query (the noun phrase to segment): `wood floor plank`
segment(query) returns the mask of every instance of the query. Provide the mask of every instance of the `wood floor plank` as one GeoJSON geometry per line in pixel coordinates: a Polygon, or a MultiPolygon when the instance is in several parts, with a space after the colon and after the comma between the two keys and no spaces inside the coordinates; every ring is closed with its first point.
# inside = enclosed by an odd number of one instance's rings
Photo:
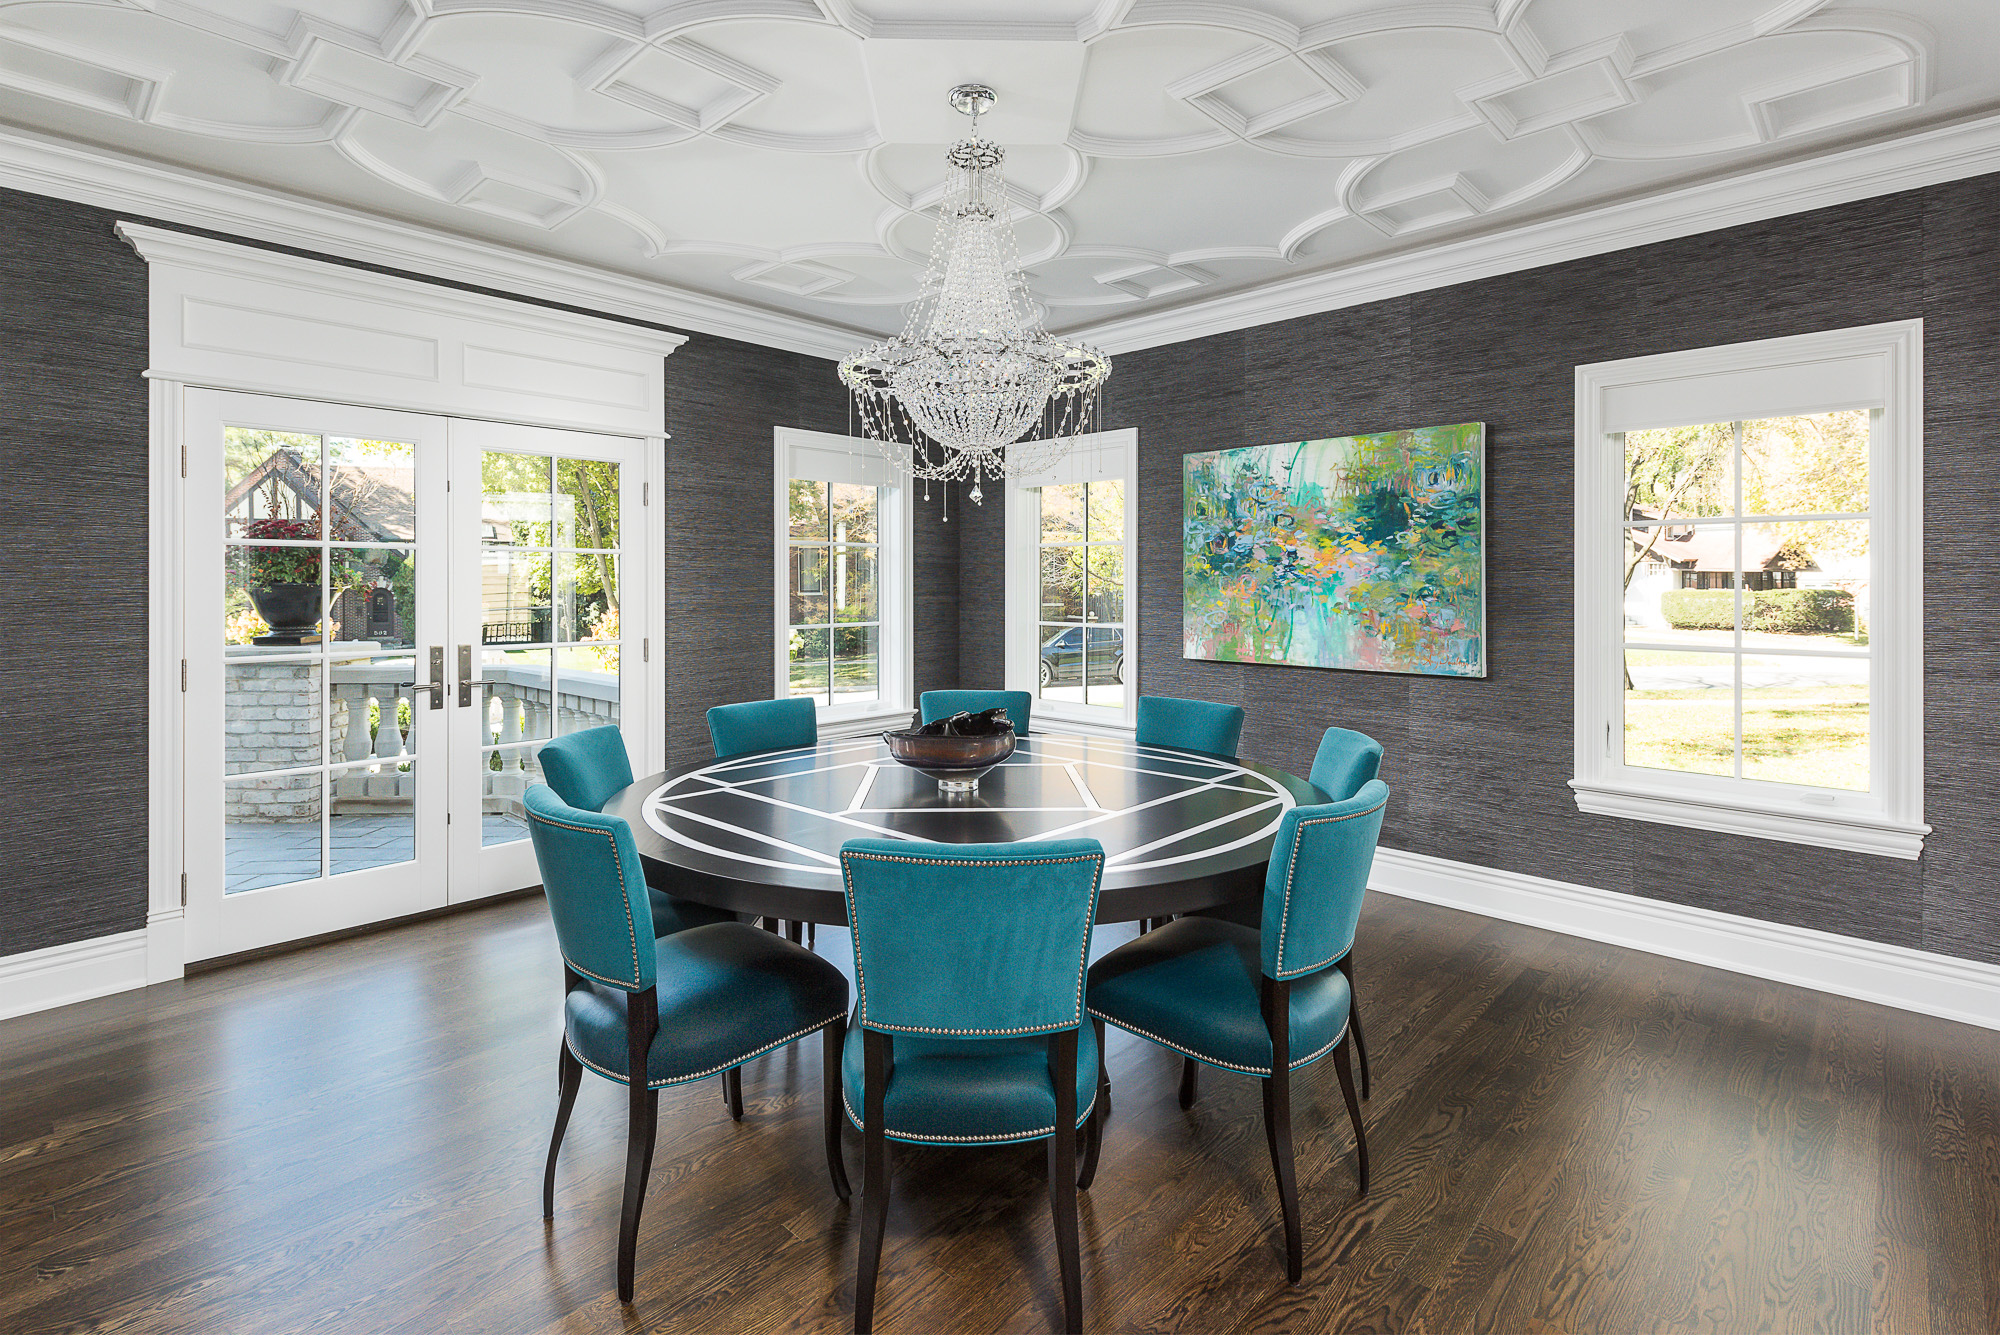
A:
{"type": "MultiPolygon", "coordinates": [[[[1362,915],[1357,993],[1368,1028],[1375,1091],[1364,1107],[1376,1177],[1369,1197],[1355,1198],[1353,1139],[1330,1072],[1302,1072],[1294,1096],[1306,1282],[1289,1286],[1255,1080],[1210,1072],[1194,1109],[1177,1106],[1178,1057],[1114,1031],[1106,1055],[1118,1091],[1095,1186],[1078,1202],[1088,1328],[1121,1331],[1810,1331],[1934,1335],[2000,1329],[2000,1035],[1429,906],[1375,897],[1362,915]]],[[[559,970],[542,905],[520,900],[0,1024],[0,1332],[463,1332],[467,1335],[841,1331],[851,1324],[856,1214],[833,1198],[822,1159],[816,1039],[747,1065],[744,1122],[729,1119],[714,1080],[665,1091],[632,1307],[611,1292],[626,1108],[618,1089],[586,1082],[558,1169],[556,1219],[540,1219],[539,1172],[553,1109],[559,970]]],[[[897,1153],[876,1328],[998,1335],[1054,1329],[1062,1317],[1040,1146],[897,1153]]],[[[829,930],[821,952],[848,968],[844,935],[829,930]]]]}

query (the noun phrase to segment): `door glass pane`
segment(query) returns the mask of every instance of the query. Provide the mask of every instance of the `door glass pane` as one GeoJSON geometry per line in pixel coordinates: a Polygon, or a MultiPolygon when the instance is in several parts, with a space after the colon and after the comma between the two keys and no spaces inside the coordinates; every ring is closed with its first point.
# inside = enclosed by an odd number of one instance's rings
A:
{"type": "Polygon", "coordinates": [[[1043,623],[1039,629],[1041,644],[1039,668],[1039,681],[1043,698],[1076,702],[1084,700],[1084,632],[1082,627],[1043,623]]]}
{"type": "Polygon", "coordinates": [[[1088,549],[1088,564],[1086,620],[1099,622],[1118,622],[1124,620],[1124,552],[1122,546],[1092,544],[1088,549]]]}
{"type": "Polygon", "coordinates": [[[271,662],[253,658],[229,661],[225,665],[225,772],[229,774],[319,766],[323,761],[322,670],[318,662],[286,661],[271,662]]]}
{"type": "Polygon", "coordinates": [[[1123,674],[1123,629],[1091,627],[1086,630],[1086,685],[1085,702],[1095,706],[1122,708],[1124,703],[1123,674]]]}
{"type": "Polygon", "coordinates": [[[789,695],[816,698],[820,704],[828,703],[830,643],[830,630],[823,628],[795,628],[790,631],[788,639],[789,673],[789,695]]]}
{"type": "Polygon", "coordinates": [[[1742,425],[1743,514],[1860,514],[1868,510],[1870,412],[1864,409],[1814,415],[1745,421],[1742,425]]]}
{"type": "Polygon", "coordinates": [[[824,624],[828,621],[829,548],[816,546],[792,546],[790,554],[790,622],[794,625],[824,624]]]}
{"type": "Polygon", "coordinates": [[[828,514],[828,483],[812,481],[791,480],[788,489],[788,512],[789,534],[792,539],[825,541],[830,537],[828,514]]]}
{"type": "Polygon", "coordinates": [[[878,491],[877,487],[837,483],[831,485],[831,536],[835,542],[872,543],[878,542],[877,529],[878,491]]]}
{"type": "Polygon", "coordinates": [[[292,648],[319,643],[323,592],[321,584],[321,547],[297,542],[230,546],[225,561],[224,625],[225,645],[268,648],[292,648]]]}
{"type": "Polygon", "coordinates": [[[482,496],[481,519],[482,540],[489,544],[508,546],[550,546],[551,539],[550,457],[490,451],[482,455],[482,496]]]}
{"type": "Polygon", "coordinates": [[[325,630],[334,643],[372,642],[386,648],[411,645],[415,622],[415,558],[412,548],[334,547],[329,548],[327,564],[331,599],[325,630]]]}
{"type": "Polygon", "coordinates": [[[522,799],[528,786],[545,780],[539,757],[541,746],[505,747],[487,752],[482,780],[481,815],[481,846],[493,846],[528,838],[528,831],[522,799]]]}
{"type": "Polygon", "coordinates": [[[289,536],[312,538],[320,536],[320,496],[321,443],[317,435],[231,426],[224,429],[224,532],[229,538],[279,536],[273,533],[249,531],[258,521],[277,521],[298,526],[289,536]]]}
{"type": "Polygon", "coordinates": [[[323,770],[316,769],[302,774],[270,775],[224,783],[224,888],[226,895],[319,878],[321,873],[322,801],[323,770]]]}
{"type": "Polygon", "coordinates": [[[326,443],[330,481],[329,492],[338,522],[333,537],[361,541],[407,541],[415,539],[414,446],[408,443],[328,437],[326,443]]]}
{"type": "Polygon", "coordinates": [[[1040,540],[1044,543],[1080,541],[1084,539],[1084,487],[1081,483],[1040,488],[1041,511],[1040,540]]]}
{"type": "Polygon", "coordinates": [[[552,736],[554,700],[552,692],[551,663],[549,649],[505,650],[485,649],[480,674],[482,681],[492,684],[483,686],[487,728],[481,745],[501,745],[546,739],[552,736]]]}
{"type": "Polygon", "coordinates": [[[1735,658],[1731,654],[1690,652],[1659,655],[1630,650],[1626,656],[1624,763],[1633,766],[1698,774],[1733,775],[1735,767],[1735,658]]]}
{"type": "Polygon", "coordinates": [[[879,673],[879,628],[874,625],[842,625],[833,630],[834,653],[831,668],[832,675],[831,702],[835,704],[850,704],[874,699],[878,693],[879,673]]]}
{"type": "Polygon", "coordinates": [[[613,550],[619,546],[619,465],[614,462],[565,458],[557,460],[556,533],[554,545],[613,550]]]}
{"type": "Polygon", "coordinates": [[[614,646],[593,645],[557,650],[556,697],[557,732],[566,733],[619,722],[620,681],[617,665],[618,649],[614,646]]]}
{"type": "Polygon", "coordinates": [[[1085,553],[1082,547],[1044,548],[1040,554],[1040,616],[1043,621],[1081,621],[1084,615],[1083,580],[1085,553]]]}
{"type": "Polygon", "coordinates": [[[547,552],[527,552],[489,547],[481,552],[481,635],[483,644],[545,644],[551,641],[553,628],[550,598],[550,558],[547,552]]]}
{"type": "Polygon", "coordinates": [[[428,695],[420,698],[411,682],[428,679],[413,654],[336,658],[329,664],[332,763],[359,763],[373,758],[389,761],[409,756],[415,750],[412,709],[428,707],[428,695]]]}
{"type": "Polygon", "coordinates": [[[416,801],[414,762],[407,758],[395,761],[373,761],[332,771],[331,781],[333,795],[329,828],[329,874],[334,875],[414,860],[415,855],[416,801]]]}
{"type": "Polygon", "coordinates": [[[1743,778],[1862,792],[1869,791],[1869,664],[1867,659],[1772,655],[1745,655],[1743,662],[1743,778]]]}

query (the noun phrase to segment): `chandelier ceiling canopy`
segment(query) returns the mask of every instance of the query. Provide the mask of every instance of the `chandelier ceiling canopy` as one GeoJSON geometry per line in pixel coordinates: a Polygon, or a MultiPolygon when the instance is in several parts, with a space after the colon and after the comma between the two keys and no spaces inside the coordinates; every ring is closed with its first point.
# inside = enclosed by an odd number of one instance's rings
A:
{"type": "Polygon", "coordinates": [[[973,501],[979,501],[982,478],[1040,474],[1062,458],[1096,418],[1097,392],[1110,372],[1110,360],[1097,348],[1052,337],[1043,327],[1020,266],[1002,171],[1003,148],[978,136],[978,116],[992,106],[996,95],[986,85],[966,84],[949,91],[951,106],[972,118],[971,134],[947,151],[948,176],[928,268],[902,334],[851,354],[839,366],[839,376],[851,391],[866,434],[878,441],[892,465],[920,479],[945,481],[971,478],[973,501]]]}

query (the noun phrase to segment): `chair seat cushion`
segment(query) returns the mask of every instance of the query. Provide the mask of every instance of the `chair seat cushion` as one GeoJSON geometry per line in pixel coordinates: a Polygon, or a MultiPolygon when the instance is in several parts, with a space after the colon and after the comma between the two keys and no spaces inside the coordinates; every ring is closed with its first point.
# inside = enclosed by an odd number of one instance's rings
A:
{"type": "MultiPolygon", "coordinates": [[[[948,1039],[898,1033],[893,1036],[893,1065],[884,1097],[884,1135],[890,1139],[931,1144],[971,1144],[1029,1140],[1053,1135],[1056,1122],[1056,1099],[1049,1071],[1048,1040],[1045,1036],[997,1039],[948,1039]]],[[[842,1074],[847,1114],[857,1128],[863,1127],[865,1064],[863,1030],[857,1024],[849,1028],[843,1053],[842,1074]]],[[[1077,1126],[1087,1121],[1098,1088],[1098,1055],[1093,1027],[1084,1023],[1078,1032],[1076,1086],[1077,1126]]]]}
{"type": "MultiPolygon", "coordinates": [[[[1272,1073],[1272,1046],[1260,999],[1261,958],[1259,930],[1233,922],[1199,916],[1178,919],[1114,950],[1090,967],[1086,1005],[1093,1016],[1212,1065],[1258,1075],[1272,1073]]],[[[1338,969],[1330,966],[1291,984],[1289,1044],[1293,1069],[1325,1056],[1345,1033],[1350,1007],[1349,983],[1338,969]]]]}
{"type": "Polygon", "coordinates": [[[699,926],[740,921],[733,912],[712,907],[670,895],[649,886],[649,897],[653,915],[655,937],[662,937],[699,926]]]}
{"type": "MultiPolygon", "coordinates": [[[[654,1088],[710,1076],[801,1037],[846,1013],[848,982],[835,966],[802,947],[745,923],[721,922],[691,928],[655,940],[660,1026],[648,1054],[646,1082],[654,1088]]],[[[566,1039],[571,1050],[586,1066],[620,1083],[627,1081],[627,993],[592,983],[569,993],[565,1004],[566,1039]]]]}

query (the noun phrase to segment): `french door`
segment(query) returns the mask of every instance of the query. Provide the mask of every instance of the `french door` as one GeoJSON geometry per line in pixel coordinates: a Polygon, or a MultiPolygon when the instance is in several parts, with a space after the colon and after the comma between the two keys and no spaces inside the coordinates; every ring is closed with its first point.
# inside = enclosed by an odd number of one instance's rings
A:
{"type": "Polygon", "coordinates": [[[648,607],[647,562],[625,560],[625,518],[639,514],[639,441],[309,401],[187,389],[181,416],[186,457],[182,606],[186,667],[182,738],[189,961],[230,954],[515,890],[539,880],[521,816],[521,795],[540,775],[538,752],[551,736],[608,722],[639,736],[643,710],[627,707],[644,641],[622,606],[648,607]]]}

